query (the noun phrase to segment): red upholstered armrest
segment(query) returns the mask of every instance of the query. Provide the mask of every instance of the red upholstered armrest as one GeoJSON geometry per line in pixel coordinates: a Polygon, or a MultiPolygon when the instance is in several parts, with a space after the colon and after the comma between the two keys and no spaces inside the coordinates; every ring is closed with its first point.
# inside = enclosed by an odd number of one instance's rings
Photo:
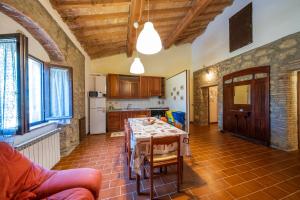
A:
{"type": "Polygon", "coordinates": [[[61,199],[66,200],[94,200],[94,196],[93,195],[88,189],[82,188],[74,188],[72,189],[64,190],[64,191],[54,194],[48,197],[47,196],[47,200],[57,200],[61,199]]]}
{"type": "Polygon", "coordinates": [[[87,168],[80,168],[78,169],[74,169],[58,171],[55,171],[54,175],[53,175],[48,179],[44,182],[34,191],[39,199],[47,197],[60,192],[64,190],[75,188],[84,188],[90,190],[96,199],[99,195],[100,188],[101,184],[101,174],[98,170],[87,168]]]}

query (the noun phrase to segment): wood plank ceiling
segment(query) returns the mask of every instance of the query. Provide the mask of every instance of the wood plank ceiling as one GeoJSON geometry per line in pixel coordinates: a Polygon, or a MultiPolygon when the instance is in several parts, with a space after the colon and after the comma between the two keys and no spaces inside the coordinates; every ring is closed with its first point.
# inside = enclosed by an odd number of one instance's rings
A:
{"type": "Polygon", "coordinates": [[[232,4],[233,0],[149,0],[149,7],[148,0],[50,0],[52,5],[58,12],[73,32],[82,46],[92,59],[123,53],[127,53],[128,56],[132,56],[133,50],[135,50],[136,34],[133,24],[136,20],[140,24],[138,32],[142,30],[143,25],[148,19],[148,9],[150,9],[150,21],[152,21],[162,40],[164,48],[170,48],[173,44],[178,45],[186,43],[191,43],[193,40],[204,32],[207,26],[216,16],[222,12],[224,8],[232,4]]]}

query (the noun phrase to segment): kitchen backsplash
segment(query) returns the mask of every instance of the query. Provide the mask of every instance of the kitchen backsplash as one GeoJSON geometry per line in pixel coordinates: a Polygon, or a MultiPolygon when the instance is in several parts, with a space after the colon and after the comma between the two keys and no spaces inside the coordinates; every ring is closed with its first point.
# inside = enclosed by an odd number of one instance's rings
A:
{"type": "Polygon", "coordinates": [[[107,100],[107,109],[109,109],[112,105],[114,109],[127,109],[128,105],[130,105],[130,108],[155,108],[168,107],[168,105],[166,105],[166,101],[165,99],[161,99],[157,97],[153,97],[155,98],[145,99],[134,99],[126,100],[122,99],[118,100],[107,100]]]}

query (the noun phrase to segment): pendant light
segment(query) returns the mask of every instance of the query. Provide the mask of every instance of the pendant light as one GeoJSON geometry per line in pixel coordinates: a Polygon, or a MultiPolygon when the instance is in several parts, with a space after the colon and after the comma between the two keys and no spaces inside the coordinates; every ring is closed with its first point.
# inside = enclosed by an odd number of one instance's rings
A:
{"type": "Polygon", "coordinates": [[[157,53],[162,49],[162,44],[161,39],[157,31],[156,31],[152,22],[150,22],[149,17],[149,12],[150,8],[149,4],[149,0],[148,1],[148,20],[144,25],[143,29],[139,35],[137,41],[136,49],[140,52],[140,53],[149,55],[157,53]]]}
{"type": "MultiPolygon", "coordinates": [[[[138,55],[138,51],[137,50],[137,55],[134,59],[133,63],[131,65],[130,69],[130,73],[135,74],[143,74],[144,72],[144,67],[138,55]]],[[[136,30],[136,39],[137,37],[137,33],[138,23],[136,22],[135,21],[134,26],[136,30]]]]}

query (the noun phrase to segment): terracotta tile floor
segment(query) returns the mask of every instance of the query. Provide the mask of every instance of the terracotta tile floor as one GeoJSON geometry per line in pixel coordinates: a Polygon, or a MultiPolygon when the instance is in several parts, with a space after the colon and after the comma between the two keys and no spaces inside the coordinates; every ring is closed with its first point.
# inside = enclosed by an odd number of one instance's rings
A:
{"type": "MultiPolygon", "coordinates": [[[[293,200],[300,199],[300,156],[299,152],[288,153],[252,143],[232,136],[228,134],[222,134],[217,131],[217,126],[203,127],[191,125],[191,131],[190,142],[192,154],[192,158],[185,158],[184,173],[184,180],[181,186],[181,193],[176,193],[176,178],[172,168],[168,170],[168,174],[156,178],[155,183],[155,190],[156,194],[159,199],[193,199],[208,200],[206,199],[223,200],[237,199],[246,200],[257,200],[288,199],[293,200]]],[[[123,145],[123,137],[111,138],[107,136],[100,135],[87,137],[69,156],[62,159],[55,169],[65,169],[83,167],[89,167],[100,169],[103,174],[103,178],[101,194],[101,199],[148,199],[147,195],[141,196],[137,196],[136,191],[136,182],[128,180],[127,168],[123,145]]],[[[143,180],[141,186],[144,191],[149,192],[149,180],[143,180]]]]}

